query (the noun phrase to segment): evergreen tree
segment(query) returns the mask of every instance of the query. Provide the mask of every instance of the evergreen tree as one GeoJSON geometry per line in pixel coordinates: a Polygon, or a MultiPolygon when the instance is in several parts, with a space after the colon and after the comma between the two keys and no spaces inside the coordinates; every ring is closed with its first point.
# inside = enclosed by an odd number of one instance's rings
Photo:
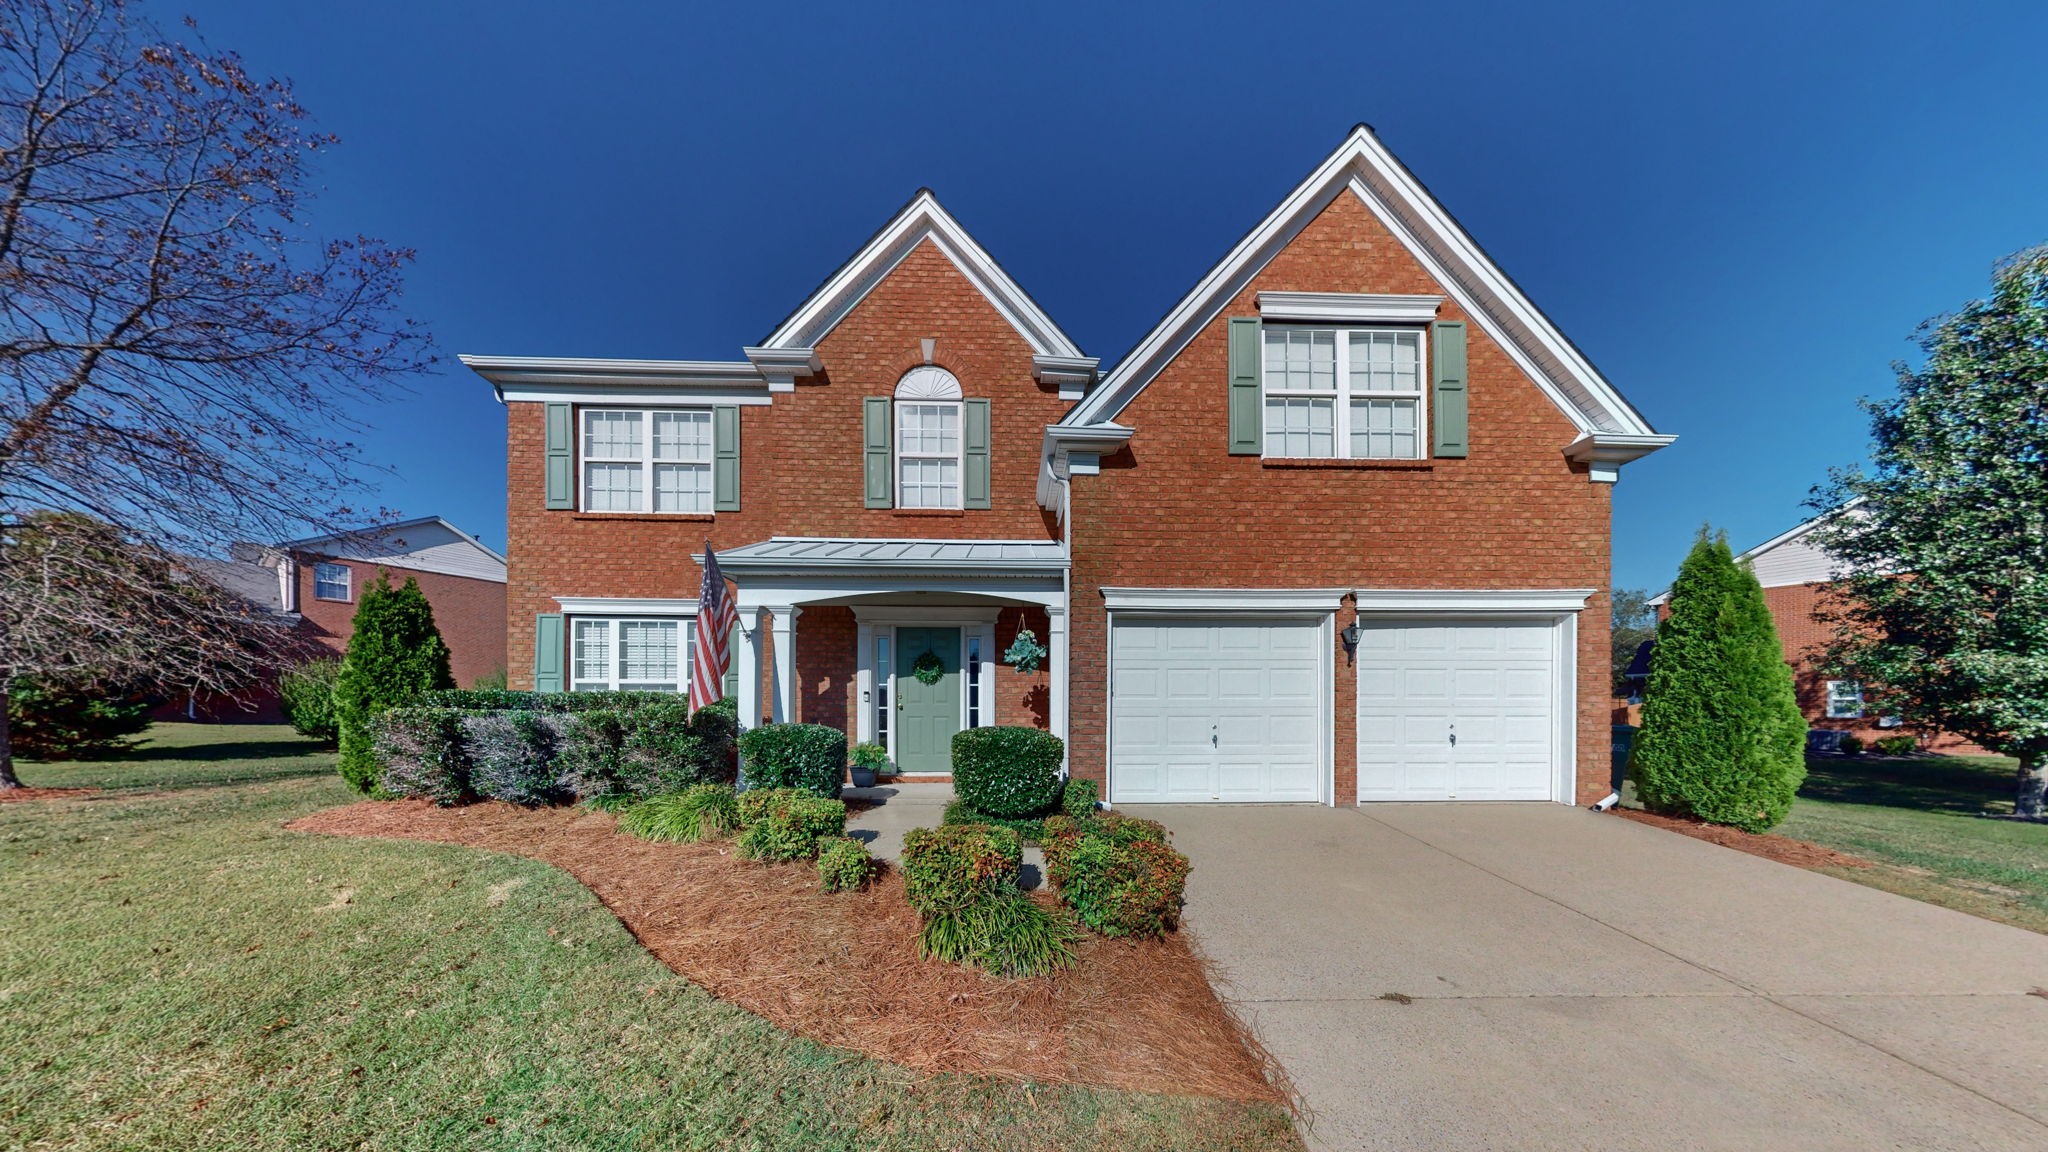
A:
{"type": "Polygon", "coordinates": [[[1793,679],[1755,575],[1735,562],[1723,534],[1711,536],[1703,529],[1673,585],[1668,616],[1658,627],[1639,732],[1629,767],[1640,798],[1650,810],[1761,832],[1782,822],[1804,777],[1804,719],[1795,699],[1793,679]]]}
{"type": "Polygon", "coordinates": [[[431,606],[413,578],[408,577],[403,586],[394,590],[383,572],[363,590],[353,625],[353,632],[333,691],[340,735],[340,773],[361,792],[375,793],[378,783],[378,769],[371,751],[367,722],[375,715],[408,702],[427,691],[454,688],[448,650],[436,627],[431,606]]]}
{"type": "Polygon", "coordinates": [[[1919,729],[1951,731],[2019,760],[2015,810],[2022,819],[2043,819],[2043,791],[2048,788],[2048,246],[2011,256],[1996,269],[1992,294],[1922,328],[1926,363],[1916,370],[1897,364],[1898,396],[1865,404],[1873,419],[1872,469],[1842,471],[1815,497],[1819,507],[1846,507],[1813,534],[1841,572],[1826,616],[1836,627],[1829,666],[1860,681],[1872,706],[1919,729]]]}

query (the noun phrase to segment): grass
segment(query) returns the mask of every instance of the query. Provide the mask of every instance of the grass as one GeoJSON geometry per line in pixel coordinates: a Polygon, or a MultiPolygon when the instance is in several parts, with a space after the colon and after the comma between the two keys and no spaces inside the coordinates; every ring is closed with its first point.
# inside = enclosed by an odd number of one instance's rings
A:
{"type": "Polygon", "coordinates": [[[2048,934],[2048,825],[2012,821],[2015,760],[1991,756],[1861,757],[1811,756],[1808,777],[1788,818],[1774,833],[1840,850],[1874,862],[1875,868],[1827,870],[1844,878],[2048,934]]]}
{"type": "Polygon", "coordinates": [[[0,1079],[0,1147],[117,1148],[614,1149],[1299,1148],[1288,1116],[1271,1106],[957,1077],[933,1079],[794,1037],[705,993],[651,958],[581,884],[539,862],[450,846],[318,837],[283,830],[285,820],[352,799],[325,753],[280,728],[159,725],[138,754],[102,764],[22,766],[29,785],[104,788],[95,796],[0,805],[0,1048],[10,1073],[0,1079]]]}

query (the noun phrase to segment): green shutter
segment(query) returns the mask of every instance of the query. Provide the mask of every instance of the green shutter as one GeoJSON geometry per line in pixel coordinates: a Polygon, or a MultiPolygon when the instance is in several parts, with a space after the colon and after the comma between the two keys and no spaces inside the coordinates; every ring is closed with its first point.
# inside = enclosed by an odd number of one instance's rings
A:
{"type": "Polygon", "coordinates": [[[572,405],[565,403],[547,403],[545,407],[545,508],[551,510],[573,509],[574,505],[573,428],[572,405]]]}
{"type": "Polygon", "coordinates": [[[864,401],[864,503],[867,508],[893,508],[892,446],[892,401],[886,397],[868,397],[864,401]]]}
{"type": "Polygon", "coordinates": [[[740,409],[736,406],[721,406],[713,408],[713,507],[715,512],[736,512],[740,510],[740,409]]]}
{"type": "Polygon", "coordinates": [[[1433,342],[1434,382],[1432,404],[1434,415],[1434,441],[1433,456],[1463,459],[1468,453],[1467,341],[1465,324],[1461,322],[1440,322],[1433,325],[1433,342]]]}
{"type": "Polygon", "coordinates": [[[964,456],[963,507],[967,509],[987,509],[991,507],[990,446],[990,402],[986,399],[966,399],[964,403],[964,456]]]}
{"type": "Polygon", "coordinates": [[[536,615],[533,688],[538,692],[558,692],[564,690],[564,617],[558,613],[544,613],[536,615]]]}
{"type": "Polygon", "coordinates": [[[1229,323],[1229,454],[1257,455],[1262,452],[1262,407],[1260,389],[1261,326],[1259,318],[1230,318],[1229,323]]]}

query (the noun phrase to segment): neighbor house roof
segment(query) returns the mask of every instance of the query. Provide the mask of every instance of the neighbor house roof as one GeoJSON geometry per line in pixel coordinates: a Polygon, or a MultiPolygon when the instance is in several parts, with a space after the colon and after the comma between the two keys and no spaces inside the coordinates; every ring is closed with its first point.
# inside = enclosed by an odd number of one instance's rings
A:
{"type": "MultiPolygon", "coordinates": [[[[1858,497],[1813,517],[1735,557],[1737,563],[1749,563],[1763,587],[1779,587],[1832,581],[1836,576],[1833,557],[1807,539],[1812,531],[1827,521],[1860,505],[1863,498],[1858,497]]],[[[1652,607],[1667,603],[1671,594],[1668,589],[1647,601],[1652,607]]]]}
{"type": "Polygon", "coordinates": [[[502,582],[506,580],[506,558],[440,516],[427,516],[391,524],[285,542],[277,546],[281,550],[429,572],[502,582]]]}

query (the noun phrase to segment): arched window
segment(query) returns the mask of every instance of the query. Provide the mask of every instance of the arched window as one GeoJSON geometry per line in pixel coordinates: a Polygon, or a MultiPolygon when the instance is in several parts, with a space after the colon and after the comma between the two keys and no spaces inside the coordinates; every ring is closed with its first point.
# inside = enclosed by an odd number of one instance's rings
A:
{"type": "Polygon", "coordinates": [[[924,508],[955,509],[962,508],[962,389],[953,374],[934,365],[922,365],[903,375],[895,391],[896,507],[909,509],[924,508]]]}

